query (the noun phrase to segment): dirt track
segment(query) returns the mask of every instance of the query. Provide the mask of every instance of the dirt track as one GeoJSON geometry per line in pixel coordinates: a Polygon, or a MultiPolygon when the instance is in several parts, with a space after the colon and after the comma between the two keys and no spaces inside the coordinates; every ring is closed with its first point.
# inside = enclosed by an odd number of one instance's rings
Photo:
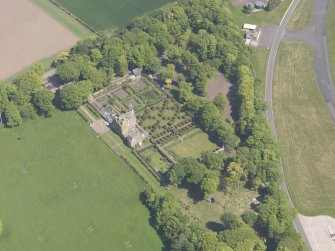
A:
{"type": "Polygon", "coordinates": [[[1,39],[0,44],[0,80],[10,77],[11,75],[37,61],[52,55],[75,44],[78,39],[71,33],[36,6],[28,0],[1,0],[0,5],[0,35],[1,39]]]}

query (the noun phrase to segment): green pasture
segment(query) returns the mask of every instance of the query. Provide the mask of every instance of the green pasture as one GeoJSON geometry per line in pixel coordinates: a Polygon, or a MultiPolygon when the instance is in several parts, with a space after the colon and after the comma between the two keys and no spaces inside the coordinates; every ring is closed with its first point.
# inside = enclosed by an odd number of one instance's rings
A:
{"type": "Polygon", "coordinates": [[[298,42],[285,42],[280,47],[275,68],[273,83],[274,112],[277,131],[282,154],[282,159],[286,178],[291,196],[295,206],[299,212],[305,215],[319,215],[324,214],[335,216],[335,202],[334,198],[335,184],[335,171],[334,167],[335,159],[335,124],[318,86],[313,55],[311,49],[305,44],[298,42]]]}
{"type": "Polygon", "coordinates": [[[56,1],[69,11],[92,27],[97,30],[102,30],[112,28],[121,27],[125,27],[130,24],[131,24],[133,20],[140,16],[154,14],[158,12],[159,8],[163,5],[167,3],[172,2],[171,0],[84,0],[58,0],[56,1]]]}
{"type": "Polygon", "coordinates": [[[154,229],[148,224],[149,213],[139,200],[139,193],[144,190],[145,186],[129,167],[106,146],[93,132],[78,114],[74,112],[56,112],[53,118],[42,118],[24,123],[21,127],[13,129],[0,128],[0,136],[1,140],[0,149],[1,162],[0,167],[0,187],[1,191],[0,218],[4,223],[5,229],[0,238],[0,250],[98,250],[161,250],[162,244],[154,229]]]}

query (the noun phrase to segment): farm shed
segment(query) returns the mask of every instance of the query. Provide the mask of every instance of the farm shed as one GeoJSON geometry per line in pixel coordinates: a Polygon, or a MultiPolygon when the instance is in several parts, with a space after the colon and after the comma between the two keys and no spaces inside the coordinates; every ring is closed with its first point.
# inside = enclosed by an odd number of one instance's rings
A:
{"type": "Polygon", "coordinates": [[[257,27],[257,25],[249,24],[244,24],[243,26],[243,30],[255,30],[257,27]]]}

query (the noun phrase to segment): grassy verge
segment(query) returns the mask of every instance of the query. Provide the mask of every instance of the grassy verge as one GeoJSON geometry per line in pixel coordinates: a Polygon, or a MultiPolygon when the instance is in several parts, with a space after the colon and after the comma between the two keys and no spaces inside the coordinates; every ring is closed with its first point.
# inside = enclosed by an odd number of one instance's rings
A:
{"type": "Polygon", "coordinates": [[[145,189],[144,185],[135,175],[133,171],[98,138],[75,112],[57,112],[51,119],[40,118],[36,120],[27,122],[18,128],[10,129],[0,128],[0,136],[2,143],[0,147],[1,162],[0,175],[0,191],[7,191],[0,194],[0,200],[7,202],[0,204],[0,217],[4,224],[4,231],[1,236],[0,250],[23,250],[44,250],[125,250],[132,245],[133,250],[161,250],[162,244],[154,229],[149,225],[149,213],[139,200],[139,193],[145,189]],[[18,137],[25,140],[19,142],[18,137]]]}
{"type": "Polygon", "coordinates": [[[285,42],[281,46],[279,51],[275,68],[273,85],[274,91],[274,109],[277,129],[286,179],[288,184],[291,196],[298,211],[306,215],[319,215],[324,214],[335,216],[335,202],[334,198],[335,184],[335,171],[334,167],[335,157],[335,125],[327,106],[318,88],[314,62],[311,49],[302,43],[296,42],[285,42]]]}
{"type": "Polygon", "coordinates": [[[297,31],[305,29],[311,23],[312,19],[312,12],[313,8],[314,0],[301,0],[298,5],[294,13],[290,19],[286,29],[292,31],[297,31]]]}
{"type": "Polygon", "coordinates": [[[233,15],[239,25],[241,26],[245,23],[250,23],[255,24],[260,26],[264,26],[268,24],[279,24],[281,20],[287,9],[292,1],[293,0],[284,0],[278,7],[271,11],[264,11],[254,12],[250,14],[245,14],[242,10],[243,6],[233,3],[233,0],[231,0],[229,4],[233,15]]]}
{"type": "Polygon", "coordinates": [[[332,69],[333,80],[335,81],[335,28],[334,30],[335,22],[335,1],[329,1],[328,15],[327,22],[327,33],[328,43],[329,57],[332,69]]]}
{"type": "Polygon", "coordinates": [[[58,22],[70,31],[76,36],[80,39],[82,39],[88,37],[88,36],[94,34],[84,26],[64,12],[57,7],[49,1],[47,0],[31,0],[31,1],[42,9],[55,19],[58,22]]]}

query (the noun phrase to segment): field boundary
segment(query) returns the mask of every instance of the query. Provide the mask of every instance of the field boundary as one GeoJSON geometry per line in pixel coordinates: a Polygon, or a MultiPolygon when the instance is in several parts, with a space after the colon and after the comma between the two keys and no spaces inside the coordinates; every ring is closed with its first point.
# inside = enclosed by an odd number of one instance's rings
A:
{"type": "Polygon", "coordinates": [[[73,18],[84,26],[92,32],[96,34],[96,35],[100,35],[100,33],[98,32],[89,25],[72,13],[66,9],[60,4],[57,2],[53,0],[47,0],[51,3],[73,18]]]}

